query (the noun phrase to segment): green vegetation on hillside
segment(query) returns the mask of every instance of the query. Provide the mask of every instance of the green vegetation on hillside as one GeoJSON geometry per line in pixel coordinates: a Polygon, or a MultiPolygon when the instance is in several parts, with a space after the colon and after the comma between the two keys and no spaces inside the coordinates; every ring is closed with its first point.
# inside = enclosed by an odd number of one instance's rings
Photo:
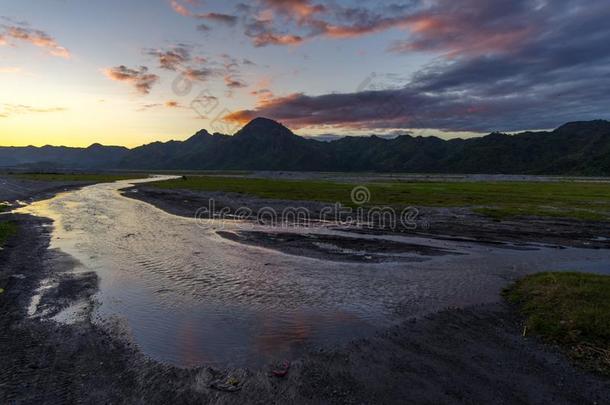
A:
{"type": "Polygon", "coordinates": [[[13,222],[0,222],[0,246],[1,248],[9,237],[16,233],[17,227],[15,223],[13,222]]]}
{"type": "MultiPolygon", "coordinates": [[[[389,182],[365,184],[372,195],[368,205],[379,205],[401,207],[472,207],[479,213],[500,219],[513,216],[539,215],[594,220],[603,220],[610,219],[610,183],[576,182],[389,182]]],[[[345,205],[353,205],[351,201],[351,190],[358,184],[311,180],[287,180],[208,176],[190,176],[185,179],[179,179],[153,183],[155,187],[167,189],[185,189],[242,193],[263,198],[331,202],[338,202],[345,205]]]]}
{"type": "Polygon", "coordinates": [[[578,273],[540,273],[523,278],[504,292],[506,298],[511,302],[518,305],[525,317],[525,332],[539,335],[549,342],[563,346],[571,357],[591,369],[610,375],[610,276],[578,273]]]}
{"type": "Polygon", "coordinates": [[[36,173],[30,174],[19,174],[15,176],[21,179],[39,181],[59,181],[68,182],[79,181],[97,183],[111,182],[116,181],[123,180],[136,179],[148,177],[146,174],[90,174],[78,173],[74,174],[36,173]]]}

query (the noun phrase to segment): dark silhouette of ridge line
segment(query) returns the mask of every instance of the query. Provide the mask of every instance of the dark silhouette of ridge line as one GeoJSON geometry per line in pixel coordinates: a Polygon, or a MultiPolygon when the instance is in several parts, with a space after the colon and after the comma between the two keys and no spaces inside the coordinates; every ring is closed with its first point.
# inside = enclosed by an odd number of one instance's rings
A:
{"type": "Polygon", "coordinates": [[[524,132],[512,135],[496,132],[477,138],[444,140],[437,137],[415,137],[405,134],[392,139],[375,136],[361,137],[342,137],[335,140],[321,141],[296,135],[287,127],[271,119],[259,117],[252,120],[232,136],[218,133],[210,134],[205,128],[183,141],[155,142],[131,149],[117,146],[105,146],[95,143],[86,148],[48,147],[0,147],[0,167],[29,167],[44,163],[45,168],[53,167],[66,169],[195,170],[272,170],[295,171],[356,171],[438,173],[541,174],[602,176],[610,175],[610,122],[603,120],[569,122],[552,131],[524,132]]]}

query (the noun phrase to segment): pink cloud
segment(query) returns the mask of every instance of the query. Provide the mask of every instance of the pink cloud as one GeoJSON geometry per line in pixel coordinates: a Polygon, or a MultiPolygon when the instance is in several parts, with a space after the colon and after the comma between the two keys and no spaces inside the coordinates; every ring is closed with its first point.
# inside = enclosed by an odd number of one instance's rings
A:
{"type": "MultiPolygon", "coordinates": [[[[191,11],[189,10],[184,6],[177,0],[170,0],[170,4],[174,11],[179,14],[186,17],[189,17],[193,15],[191,11]]],[[[193,3],[189,1],[190,4],[194,4],[193,3]]]]}
{"type": "Polygon", "coordinates": [[[271,9],[282,14],[288,15],[297,19],[304,20],[309,18],[314,15],[327,11],[326,5],[318,4],[313,4],[308,0],[263,0],[263,3],[271,9]]]}
{"type": "Polygon", "coordinates": [[[301,36],[295,35],[291,35],[275,34],[271,32],[264,32],[253,37],[253,42],[256,47],[260,47],[268,45],[296,45],[301,43],[305,40],[301,36]]]}
{"type": "Polygon", "coordinates": [[[0,45],[7,45],[11,40],[16,41],[21,41],[26,42],[38,47],[43,48],[51,55],[64,58],[70,58],[71,54],[66,48],[59,45],[56,40],[43,31],[34,29],[15,26],[7,26],[3,34],[0,34],[0,45]]]}
{"type": "Polygon", "coordinates": [[[481,23],[485,18],[475,18],[471,15],[450,12],[445,14],[427,12],[410,18],[406,24],[411,34],[410,38],[396,42],[390,47],[391,51],[401,53],[416,51],[446,52],[448,57],[453,57],[461,55],[471,55],[509,51],[519,46],[537,33],[534,25],[508,19],[492,24],[481,23]]]}

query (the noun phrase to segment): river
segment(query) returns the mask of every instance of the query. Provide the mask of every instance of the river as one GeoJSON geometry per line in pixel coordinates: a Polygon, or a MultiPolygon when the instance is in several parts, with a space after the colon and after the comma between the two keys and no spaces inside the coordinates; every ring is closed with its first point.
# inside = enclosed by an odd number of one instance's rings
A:
{"type": "MultiPolygon", "coordinates": [[[[18,211],[50,218],[54,221],[50,249],[71,256],[75,263],[68,272],[97,272],[100,289],[94,297],[96,322],[115,320],[144,354],[156,360],[184,367],[207,365],[243,367],[257,367],[275,360],[294,358],[307,350],[341,344],[358,337],[365,337],[404,319],[449,307],[497,301],[502,287],[519,275],[542,270],[586,270],[607,272],[610,252],[582,249],[540,249],[528,251],[483,246],[472,243],[427,240],[431,244],[439,244],[464,254],[434,257],[421,262],[405,263],[341,263],[288,255],[272,250],[244,245],[219,237],[216,223],[171,215],[149,204],[122,196],[120,190],[138,182],[151,181],[145,179],[89,186],[23,207],[18,211]]],[[[62,322],[78,313],[73,307],[55,319],[62,322]]],[[[224,228],[229,230],[239,224],[228,222],[224,228]]]]}

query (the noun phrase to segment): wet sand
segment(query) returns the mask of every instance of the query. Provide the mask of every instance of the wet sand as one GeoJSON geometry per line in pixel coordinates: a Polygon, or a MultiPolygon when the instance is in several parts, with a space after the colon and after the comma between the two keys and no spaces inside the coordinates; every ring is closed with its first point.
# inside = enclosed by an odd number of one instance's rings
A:
{"type": "Polygon", "coordinates": [[[610,395],[610,382],[574,367],[555,349],[541,344],[535,338],[523,337],[520,321],[511,308],[501,303],[496,303],[443,310],[417,319],[406,316],[402,322],[371,337],[344,344],[312,350],[292,362],[288,375],[282,378],[269,375],[269,366],[256,369],[233,369],[198,367],[186,369],[160,363],[147,358],[134,346],[119,324],[108,323],[101,325],[89,317],[96,303],[92,296],[98,287],[96,274],[73,274],[73,259],[56,250],[49,250],[51,223],[47,220],[31,216],[9,214],[6,218],[18,221],[21,231],[0,253],[0,286],[6,290],[0,297],[2,305],[0,348],[0,398],[1,402],[88,403],[372,403],[414,402],[419,403],[603,403],[610,395]],[[52,285],[40,300],[39,309],[48,315],[57,314],[74,302],[86,303],[80,307],[84,315],[72,323],[55,322],[44,317],[27,316],[31,300],[43,280],[53,280],[52,285]],[[226,381],[230,376],[238,382],[239,391],[230,393],[215,390],[209,387],[214,380],[226,381]]]}
{"type": "Polygon", "coordinates": [[[88,185],[93,183],[82,181],[38,181],[21,179],[10,176],[4,176],[0,175],[0,202],[7,202],[13,206],[17,206],[21,203],[26,203],[51,197],[57,193],[71,190],[88,185]]]}

